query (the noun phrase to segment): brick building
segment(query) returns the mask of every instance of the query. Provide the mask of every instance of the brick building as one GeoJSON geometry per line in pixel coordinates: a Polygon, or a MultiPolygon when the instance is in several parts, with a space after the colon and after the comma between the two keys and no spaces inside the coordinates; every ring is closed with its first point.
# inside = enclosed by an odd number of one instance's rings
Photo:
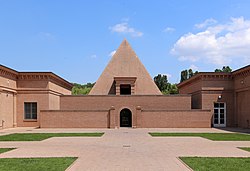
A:
{"type": "Polygon", "coordinates": [[[124,40],[99,78],[89,95],[71,95],[72,84],[51,72],[19,72],[1,65],[0,66],[0,128],[21,127],[63,128],[116,128],[123,127],[146,128],[183,127],[249,127],[250,113],[250,108],[246,100],[250,98],[250,66],[245,67],[230,73],[200,73],[181,83],[178,86],[180,94],[176,95],[162,95],[145,68],[127,41],[124,40]]]}

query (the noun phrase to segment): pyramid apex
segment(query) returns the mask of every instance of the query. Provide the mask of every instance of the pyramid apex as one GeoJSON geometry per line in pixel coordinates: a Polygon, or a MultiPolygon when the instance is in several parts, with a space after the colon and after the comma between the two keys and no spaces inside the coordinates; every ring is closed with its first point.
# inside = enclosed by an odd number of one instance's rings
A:
{"type": "Polygon", "coordinates": [[[128,43],[127,39],[125,38],[124,38],[121,44],[122,45],[127,45],[128,43]]]}
{"type": "Polygon", "coordinates": [[[161,95],[161,93],[144,66],[141,62],[132,48],[126,39],[124,39],[116,51],[109,63],[106,67],[89,94],[92,95],[106,95],[115,94],[120,91],[115,89],[120,86],[119,81],[115,78],[120,78],[127,79],[122,84],[130,84],[134,86],[133,90],[135,95],[161,95]],[[135,80],[133,84],[130,80],[136,78],[136,82],[135,80]]]}

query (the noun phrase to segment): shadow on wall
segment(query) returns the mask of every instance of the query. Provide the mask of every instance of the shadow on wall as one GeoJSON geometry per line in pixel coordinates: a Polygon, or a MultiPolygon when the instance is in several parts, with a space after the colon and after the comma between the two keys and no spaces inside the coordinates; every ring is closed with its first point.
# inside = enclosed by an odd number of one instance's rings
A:
{"type": "Polygon", "coordinates": [[[3,129],[4,127],[4,122],[6,121],[2,120],[1,123],[0,128],[3,129]]]}

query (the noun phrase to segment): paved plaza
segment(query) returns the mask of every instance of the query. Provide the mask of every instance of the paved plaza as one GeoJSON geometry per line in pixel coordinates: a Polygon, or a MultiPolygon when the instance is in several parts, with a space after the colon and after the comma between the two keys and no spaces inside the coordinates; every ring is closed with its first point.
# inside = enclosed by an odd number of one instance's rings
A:
{"type": "Polygon", "coordinates": [[[177,170],[191,170],[177,158],[181,156],[200,156],[223,157],[250,157],[250,153],[239,149],[236,147],[250,147],[250,141],[213,141],[199,137],[151,137],[147,132],[228,132],[226,131],[212,128],[200,129],[133,129],[129,128],[115,129],[45,129],[23,128],[14,128],[12,129],[0,130],[0,135],[20,132],[18,133],[73,132],[106,132],[102,137],[56,137],[47,139],[42,141],[24,142],[0,142],[0,148],[16,148],[18,149],[0,154],[0,158],[35,157],[78,157],[78,159],[67,169],[71,171],[90,170],[92,171],[107,170],[127,171],[132,170],[155,170],[153,171],[168,170],[172,171],[177,170]]]}

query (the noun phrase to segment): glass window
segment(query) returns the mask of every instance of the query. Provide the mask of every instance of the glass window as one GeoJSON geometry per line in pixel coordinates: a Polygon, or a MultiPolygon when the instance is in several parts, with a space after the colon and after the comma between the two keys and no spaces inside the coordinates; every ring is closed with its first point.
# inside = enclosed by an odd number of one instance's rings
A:
{"type": "Polygon", "coordinates": [[[120,85],[120,94],[123,95],[131,95],[131,85],[120,85]]]}
{"type": "Polygon", "coordinates": [[[224,103],[220,103],[220,108],[224,108],[224,103]]]}
{"type": "Polygon", "coordinates": [[[25,102],[24,105],[24,110],[25,114],[24,115],[24,119],[37,119],[37,103],[35,102],[25,102]]]}
{"type": "Polygon", "coordinates": [[[214,103],[214,108],[218,108],[219,107],[219,103],[214,103]]]}

